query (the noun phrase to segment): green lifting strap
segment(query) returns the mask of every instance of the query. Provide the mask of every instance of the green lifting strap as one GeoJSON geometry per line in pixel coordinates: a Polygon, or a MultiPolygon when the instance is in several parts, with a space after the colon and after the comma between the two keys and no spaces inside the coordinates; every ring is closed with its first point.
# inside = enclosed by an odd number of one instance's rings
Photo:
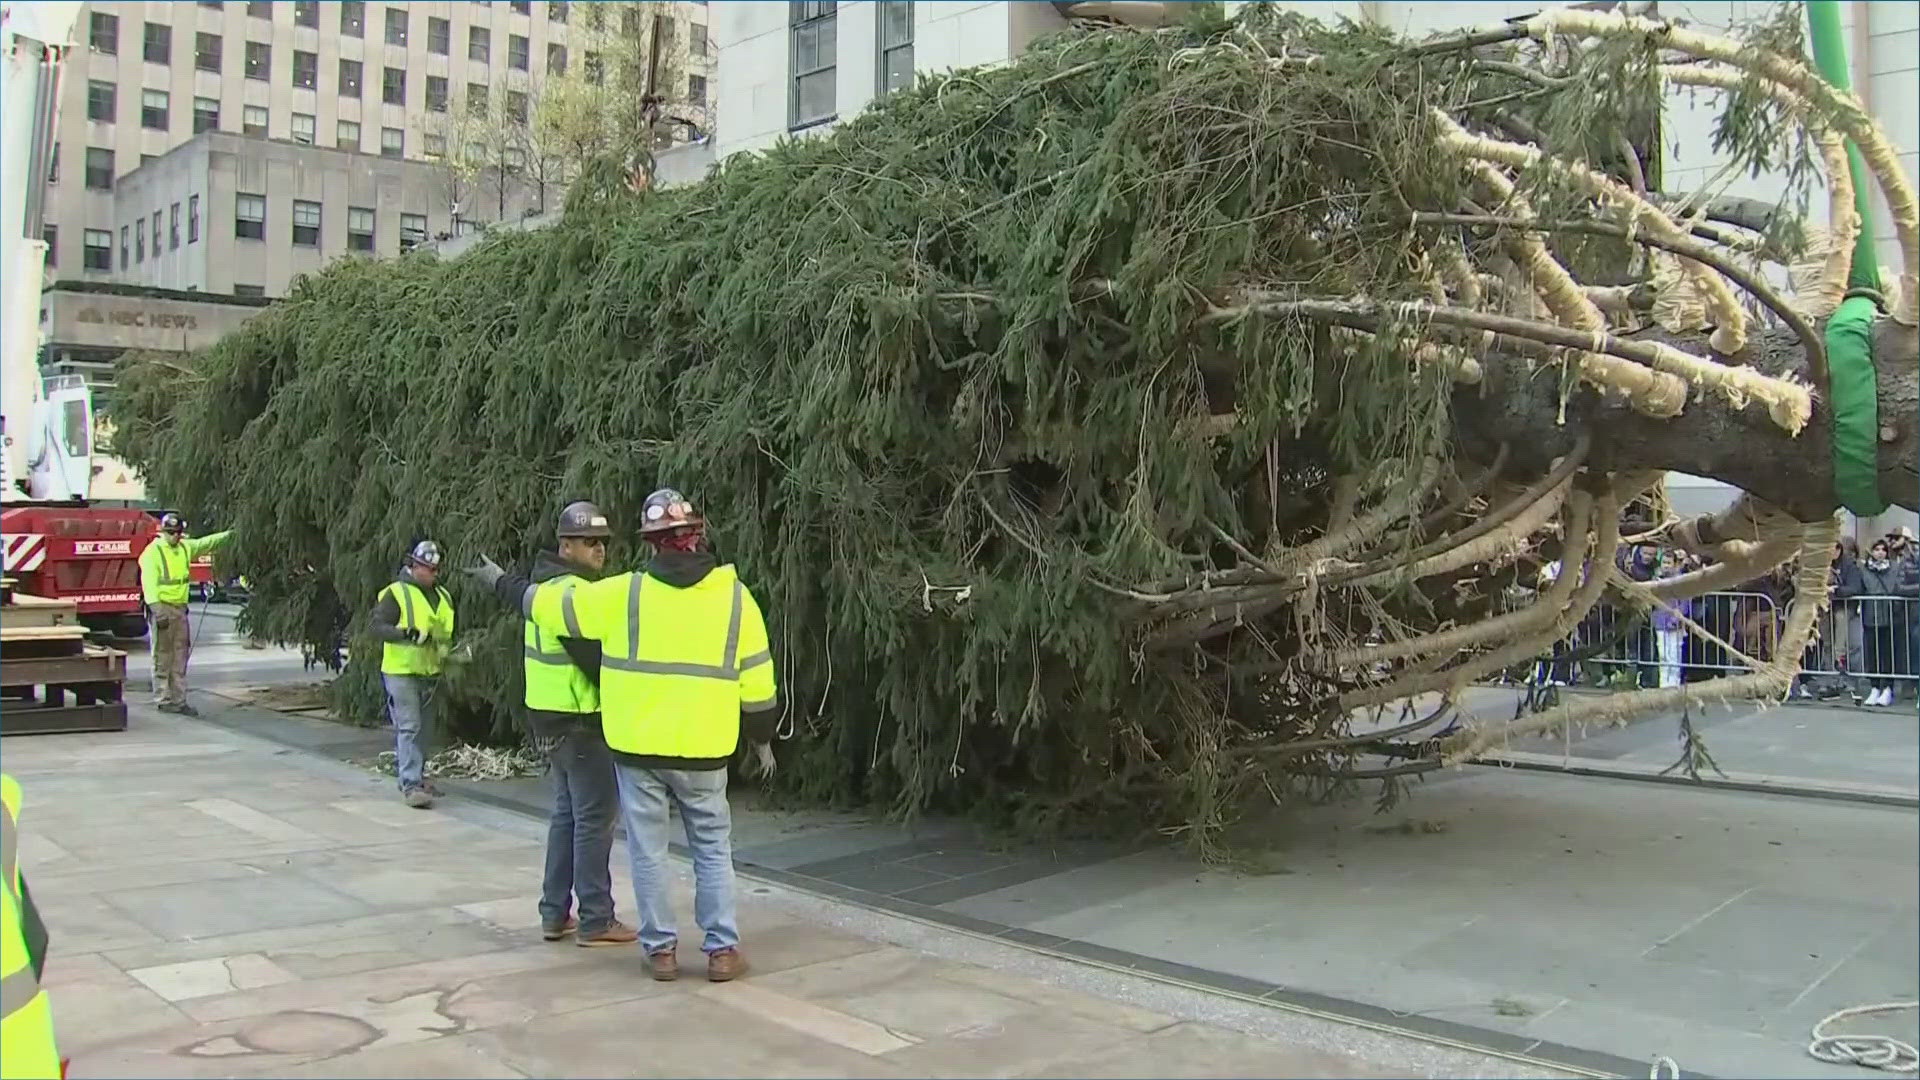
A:
{"type": "MultiPolygon", "coordinates": [[[[1877,373],[1873,365],[1872,326],[1878,311],[1874,299],[1880,289],[1871,200],[1865,171],[1857,146],[1847,141],[1848,164],[1861,225],[1850,263],[1849,296],[1829,320],[1825,333],[1829,371],[1828,397],[1834,415],[1831,431],[1832,473],[1838,498],[1846,509],[1859,516],[1876,516],[1889,506],[1878,487],[1877,373]]],[[[1807,5],[1809,32],[1816,65],[1823,78],[1840,91],[1850,91],[1850,77],[1837,0],[1811,0],[1807,5]]]]}

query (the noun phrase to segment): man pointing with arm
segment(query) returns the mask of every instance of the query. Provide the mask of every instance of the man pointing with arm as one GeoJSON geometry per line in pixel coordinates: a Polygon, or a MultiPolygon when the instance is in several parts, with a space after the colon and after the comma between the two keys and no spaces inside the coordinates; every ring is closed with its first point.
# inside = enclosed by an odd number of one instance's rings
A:
{"type": "Polygon", "coordinates": [[[720,565],[706,543],[705,524],[680,492],[662,488],[644,501],[641,534],[654,548],[647,569],[575,585],[568,589],[536,588],[524,577],[506,574],[488,558],[469,571],[544,632],[597,641],[601,649],[600,701],[603,732],[614,757],[639,915],[639,936],[653,979],[677,978],[677,942],[667,862],[669,805],[679,810],[695,869],[695,909],[712,982],[732,980],[746,970],[737,924],[727,767],[745,726],[748,739],[761,744],[773,738],[778,704],[774,669],[761,610],[730,564],[720,565]]]}
{"type": "Polygon", "coordinates": [[[160,711],[195,717],[197,711],[186,698],[186,671],[191,648],[191,633],[187,609],[191,562],[200,555],[221,547],[231,538],[230,530],[195,538],[186,537],[186,524],[177,514],[167,513],[161,519],[159,535],[143,549],[138,560],[144,602],[148,607],[155,702],[160,711]]]}

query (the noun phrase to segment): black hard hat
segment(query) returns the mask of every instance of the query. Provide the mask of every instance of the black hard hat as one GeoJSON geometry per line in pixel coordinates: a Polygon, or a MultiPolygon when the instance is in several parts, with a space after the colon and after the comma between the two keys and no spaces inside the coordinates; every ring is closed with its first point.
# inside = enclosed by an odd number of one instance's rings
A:
{"type": "Polygon", "coordinates": [[[438,569],[442,560],[442,548],[434,541],[426,539],[415,544],[407,554],[407,561],[412,564],[423,566],[432,569],[438,569]]]}
{"type": "Polygon", "coordinates": [[[185,522],[178,514],[170,512],[163,515],[160,521],[159,528],[162,533],[183,534],[187,531],[185,522]]]}
{"type": "Polygon", "coordinates": [[[641,534],[648,535],[687,529],[697,529],[704,526],[704,522],[689,500],[675,489],[662,488],[649,495],[643,504],[641,534]]]}
{"type": "Polygon", "coordinates": [[[595,504],[589,501],[582,500],[569,503],[560,513],[556,535],[561,538],[604,538],[612,536],[607,518],[595,504]]]}

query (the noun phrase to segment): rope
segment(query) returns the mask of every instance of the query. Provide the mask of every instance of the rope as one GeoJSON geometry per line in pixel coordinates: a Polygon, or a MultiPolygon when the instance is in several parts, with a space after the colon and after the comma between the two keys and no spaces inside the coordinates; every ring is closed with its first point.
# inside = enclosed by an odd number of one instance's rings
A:
{"type": "MultiPolygon", "coordinates": [[[[1920,1073],[1920,1052],[1912,1045],[1892,1036],[1871,1034],[1851,1034],[1829,1035],[1824,1030],[1827,1026],[1851,1017],[1920,1009],[1920,1002],[1908,1001],[1858,1006],[1837,1011],[1815,1024],[1807,1051],[1814,1058],[1828,1064],[1856,1066],[1897,1073],[1920,1073]]],[[[1655,1056],[1649,1074],[1649,1080],[1679,1080],[1681,1073],[1677,1062],[1669,1056],[1655,1056]]]]}
{"type": "Polygon", "coordinates": [[[1828,1025],[1850,1017],[1920,1009],[1920,1000],[1859,1006],[1837,1011],[1814,1026],[1807,1052],[1816,1059],[1830,1064],[1858,1066],[1900,1073],[1920,1073],[1920,1054],[1914,1046],[1892,1036],[1869,1034],[1828,1035],[1823,1032],[1828,1025]]]}

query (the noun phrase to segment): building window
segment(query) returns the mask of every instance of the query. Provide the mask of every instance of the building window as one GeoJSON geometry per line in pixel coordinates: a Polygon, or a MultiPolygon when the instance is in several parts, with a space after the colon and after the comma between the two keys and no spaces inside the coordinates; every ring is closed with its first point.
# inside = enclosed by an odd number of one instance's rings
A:
{"type": "Polygon", "coordinates": [[[194,100],[193,132],[196,134],[219,129],[220,103],[217,98],[201,97],[196,96],[194,100]]]}
{"type": "Polygon", "coordinates": [[[232,295],[236,297],[256,297],[263,298],[267,295],[264,286],[236,283],[233,288],[232,295]]]}
{"type": "Polygon", "coordinates": [[[87,229],[83,231],[83,266],[85,270],[111,272],[113,268],[112,246],[114,241],[109,230],[87,229]]]}
{"type": "Polygon", "coordinates": [[[208,8],[216,11],[225,9],[223,0],[198,0],[198,6],[208,8]]]}
{"type": "Polygon", "coordinates": [[[490,32],[487,28],[474,26],[469,28],[469,36],[468,53],[470,61],[486,63],[490,61],[490,32]]]}
{"type": "Polygon", "coordinates": [[[316,117],[310,114],[293,113],[291,117],[290,134],[293,141],[308,145],[314,145],[316,138],[316,117]]]}
{"type": "Polygon", "coordinates": [[[689,103],[697,107],[704,108],[707,103],[707,80],[704,76],[695,75],[689,76],[687,98],[689,103]]]}
{"type": "Polygon", "coordinates": [[[396,128],[383,127],[381,134],[381,157],[400,158],[404,156],[404,130],[396,128]]]}
{"type": "Polygon", "coordinates": [[[428,52],[437,55],[449,55],[451,35],[449,19],[429,17],[428,40],[428,52]]]}
{"type": "Polygon", "coordinates": [[[294,25],[300,27],[319,28],[319,4],[314,0],[296,0],[293,4],[293,17],[294,25]]]}
{"type": "Polygon", "coordinates": [[[404,105],[406,76],[404,69],[387,67],[383,71],[382,101],[388,104],[404,105]]]}
{"type": "Polygon", "coordinates": [[[361,61],[341,59],[339,63],[339,93],[342,97],[358,99],[362,96],[363,65],[361,61]]]}
{"type": "Polygon", "coordinates": [[[529,121],[529,100],[527,94],[520,91],[508,90],[506,94],[506,109],[509,119],[516,123],[524,125],[529,121]]]}
{"type": "Polygon", "coordinates": [[[369,208],[349,207],[347,214],[347,233],[349,250],[371,252],[375,250],[375,211],[369,208]]]}
{"type": "Polygon", "coordinates": [[[568,22],[569,6],[567,2],[548,2],[547,7],[547,16],[550,21],[564,23],[568,22]]]}
{"type": "Polygon", "coordinates": [[[509,67],[514,70],[527,71],[530,65],[530,38],[519,35],[509,35],[509,67]]]}
{"type": "Polygon", "coordinates": [[[114,150],[97,147],[89,147],[86,152],[85,179],[85,186],[90,189],[103,191],[112,190],[114,178],[114,150]]]}
{"type": "Polygon", "coordinates": [[[87,114],[90,121],[112,122],[116,120],[117,112],[117,86],[111,82],[91,79],[88,84],[88,99],[87,114]]]}
{"type": "Polygon", "coordinates": [[[337,122],[336,139],[336,147],[357,152],[361,149],[361,125],[356,121],[341,120],[337,122]]]}
{"type": "Polygon", "coordinates": [[[248,105],[243,107],[243,133],[250,136],[263,137],[268,136],[269,114],[267,107],[248,105]]]}
{"type": "Polygon", "coordinates": [[[195,66],[197,70],[220,73],[222,65],[222,37],[217,34],[197,31],[195,42],[195,66]]]}
{"type": "Polygon", "coordinates": [[[156,260],[160,257],[162,246],[162,213],[158,209],[151,216],[152,251],[156,260]]]}
{"type": "Polygon", "coordinates": [[[297,246],[317,247],[319,243],[321,219],[321,204],[317,202],[295,200],[292,205],[292,243],[297,246]]]}
{"type": "Polygon", "coordinates": [[[168,229],[169,250],[177,250],[181,243],[181,204],[175,201],[169,208],[168,229]]]}
{"type": "Polygon", "coordinates": [[[703,24],[689,24],[689,55],[696,57],[706,57],[709,53],[708,27],[703,24]]]}
{"type": "Polygon", "coordinates": [[[134,260],[136,264],[143,263],[146,253],[144,221],[137,222],[132,228],[134,243],[134,260]]]}
{"type": "Polygon", "coordinates": [[[119,31],[119,21],[116,15],[97,12],[91,12],[89,24],[89,38],[91,50],[108,55],[117,55],[117,42],[119,31]]]}
{"type": "Polygon", "coordinates": [[[879,84],[882,95],[910,88],[914,80],[914,14],[912,0],[894,0],[879,5],[879,34],[880,56],[879,84]]]}
{"type": "Polygon", "coordinates": [[[297,88],[316,89],[317,82],[318,56],[314,53],[295,50],[293,54],[292,77],[292,85],[297,88]]]}
{"type": "Polygon", "coordinates": [[[123,272],[130,267],[130,244],[129,237],[130,227],[123,224],[120,228],[120,268],[123,272]]]}
{"type": "Polygon", "coordinates": [[[587,82],[592,85],[602,85],[604,78],[604,65],[602,59],[598,53],[589,50],[585,55],[583,67],[583,73],[587,82]]]}
{"type": "Polygon", "coordinates": [[[197,193],[189,196],[188,205],[188,233],[187,240],[189,244],[195,243],[199,240],[200,228],[200,218],[199,209],[200,197],[197,193]]]}
{"type": "Polygon", "coordinates": [[[254,1],[246,3],[246,14],[250,17],[271,21],[271,3],[254,1]]]}
{"type": "Polygon", "coordinates": [[[446,149],[446,139],[444,134],[433,132],[428,132],[423,135],[423,156],[432,159],[444,158],[446,149]]]}
{"type": "Polygon", "coordinates": [[[585,23],[588,29],[597,31],[603,28],[605,22],[603,9],[590,2],[584,10],[585,18],[585,23]]]}
{"type": "Polygon", "coordinates": [[[148,21],[144,25],[143,56],[147,62],[164,65],[171,65],[171,44],[172,38],[170,25],[148,21]]]}
{"type": "Polygon", "coordinates": [[[510,8],[513,13],[527,16],[531,16],[531,5],[530,0],[514,0],[510,4],[510,8]]]}
{"type": "Polygon", "coordinates": [[[262,195],[241,193],[236,195],[234,232],[236,237],[260,240],[265,239],[266,211],[266,198],[262,195]]]}
{"type": "Polygon", "coordinates": [[[568,55],[566,46],[556,43],[548,44],[547,55],[547,71],[549,75],[564,77],[567,70],[568,55]]]}
{"type": "Polygon", "coordinates": [[[403,253],[412,250],[427,241],[427,219],[425,215],[403,213],[400,217],[400,230],[399,247],[403,253]]]}
{"type": "Polygon", "coordinates": [[[57,227],[53,225],[44,225],[42,238],[47,247],[43,265],[50,269],[57,267],[57,227]]]}
{"type": "Polygon", "coordinates": [[[797,129],[830,120],[835,114],[836,46],[837,42],[836,5],[834,0],[791,0],[790,21],[792,85],[790,91],[790,127],[797,129]]]}
{"type": "Polygon", "coordinates": [[[621,15],[621,29],[623,34],[630,38],[638,38],[641,33],[641,24],[644,13],[637,7],[627,6],[622,8],[621,15]]]}
{"type": "Polygon", "coordinates": [[[467,90],[467,111],[470,116],[482,118],[486,117],[490,112],[489,89],[487,85],[480,83],[469,83],[467,90]]]}
{"type": "Polygon", "coordinates": [[[447,77],[430,75],[426,77],[425,94],[425,103],[427,110],[435,112],[446,112],[448,107],[449,84],[447,77]]]}
{"type": "Polygon", "coordinates": [[[158,90],[143,90],[142,95],[142,128],[165,131],[169,129],[169,92],[158,90]]]}
{"type": "Polygon", "coordinates": [[[508,146],[502,150],[501,157],[504,167],[511,172],[519,172],[525,168],[526,161],[525,152],[522,148],[515,146],[508,146]]]}
{"type": "Polygon", "coordinates": [[[385,40],[388,45],[406,46],[408,37],[408,14],[407,10],[389,6],[385,11],[385,40]]]}
{"type": "Polygon", "coordinates": [[[248,41],[245,47],[245,78],[263,81],[269,80],[271,73],[271,44],[248,41]]]}
{"type": "Polygon", "coordinates": [[[339,5],[340,19],[339,25],[340,33],[344,36],[356,38],[364,38],[365,6],[364,0],[343,0],[339,5]]]}

